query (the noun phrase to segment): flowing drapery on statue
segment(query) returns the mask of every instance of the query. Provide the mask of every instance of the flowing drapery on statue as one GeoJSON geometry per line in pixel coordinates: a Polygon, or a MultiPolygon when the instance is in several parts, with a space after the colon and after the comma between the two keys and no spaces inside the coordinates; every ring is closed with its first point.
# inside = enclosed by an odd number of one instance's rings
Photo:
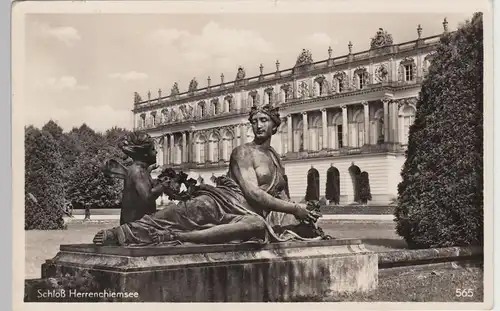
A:
{"type": "Polygon", "coordinates": [[[285,191],[286,183],[284,172],[277,153],[270,145],[270,137],[275,133],[280,121],[278,112],[270,106],[251,109],[250,118],[255,136],[254,141],[237,147],[232,152],[227,175],[220,176],[215,179],[216,185],[197,184],[192,179],[186,182],[187,175],[181,172],[177,173],[170,168],[165,169],[159,176],[154,189],[160,188],[170,197],[178,196],[182,183],[187,184],[187,195],[176,205],[170,205],[163,209],[152,214],[145,215],[139,219],[123,224],[115,228],[99,232],[94,239],[95,244],[134,245],[196,243],[205,243],[256,242],[263,243],[296,240],[316,240],[328,238],[316,224],[319,214],[318,206],[312,203],[309,207],[303,204],[291,202],[285,191]]]}

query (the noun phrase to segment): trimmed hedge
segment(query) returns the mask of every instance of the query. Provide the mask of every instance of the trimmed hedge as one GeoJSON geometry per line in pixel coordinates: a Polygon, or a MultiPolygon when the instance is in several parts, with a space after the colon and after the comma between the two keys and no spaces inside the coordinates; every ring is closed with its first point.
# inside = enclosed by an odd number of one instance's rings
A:
{"type": "Polygon", "coordinates": [[[62,157],[59,152],[57,143],[49,132],[39,130],[30,126],[25,129],[25,230],[33,230],[31,229],[45,230],[64,229],[64,222],[63,217],[65,190],[63,177],[64,177],[62,157]]]}
{"type": "Polygon", "coordinates": [[[456,32],[443,34],[427,76],[423,83],[418,102],[415,120],[409,131],[409,142],[405,163],[401,172],[402,180],[398,187],[398,203],[395,213],[398,234],[404,238],[411,248],[441,247],[469,245],[482,245],[483,241],[483,27],[482,13],[476,13],[471,20],[462,25],[456,32]]]}

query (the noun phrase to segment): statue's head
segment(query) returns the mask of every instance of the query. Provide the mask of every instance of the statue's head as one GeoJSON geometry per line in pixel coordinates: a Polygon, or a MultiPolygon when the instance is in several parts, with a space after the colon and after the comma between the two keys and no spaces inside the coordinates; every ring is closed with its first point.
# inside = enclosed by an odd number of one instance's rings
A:
{"type": "Polygon", "coordinates": [[[157,152],[156,152],[153,139],[147,133],[138,131],[139,132],[133,132],[126,136],[120,145],[121,150],[134,161],[140,161],[144,162],[149,165],[155,164],[157,152]]]}
{"type": "Polygon", "coordinates": [[[266,105],[258,107],[252,107],[249,115],[249,119],[256,141],[263,141],[272,137],[277,131],[281,123],[281,119],[280,117],[278,108],[270,105],[266,105]]]}

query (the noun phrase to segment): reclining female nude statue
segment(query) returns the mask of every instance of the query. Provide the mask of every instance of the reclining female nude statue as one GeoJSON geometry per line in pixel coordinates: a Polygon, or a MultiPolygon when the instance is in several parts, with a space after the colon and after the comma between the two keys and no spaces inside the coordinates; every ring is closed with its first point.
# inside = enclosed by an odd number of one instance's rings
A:
{"type": "MultiPolygon", "coordinates": [[[[200,244],[244,242],[280,242],[294,240],[313,240],[328,239],[316,225],[317,220],[321,216],[318,211],[312,210],[305,204],[291,202],[285,191],[284,170],[276,152],[270,145],[271,138],[276,132],[281,122],[278,109],[268,105],[251,108],[249,118],[255,137],[253,141],[239,146],[232,151],[227,175],[218,177],[215,186],[204,184],[189,187],[189,198],[155,212],[144,211],[134,215],[129,211],[131,220],[125,221],[118,227],[101,231],[93,238],[96,245],[132,245],[196,243],[200,244]]],[[[160,193],[172,194],[180,189],[182,178],[170,169],[161,174],[156,186],[149,174],[148,167],[156,162],[156,153],[151,138],[146,134],[134,135],[136,143],[130,141],[121,149],[134,159],[134,163],[123,172],[125,181],[124,199],[132,199],[137,209],[141,210],[141,205],[152,205],[160,193]],[[168,178],[161,178],[162,174],[168,178]]],[[[123,208],[134,209],[128,202],[123,202],[123,208]]]]}

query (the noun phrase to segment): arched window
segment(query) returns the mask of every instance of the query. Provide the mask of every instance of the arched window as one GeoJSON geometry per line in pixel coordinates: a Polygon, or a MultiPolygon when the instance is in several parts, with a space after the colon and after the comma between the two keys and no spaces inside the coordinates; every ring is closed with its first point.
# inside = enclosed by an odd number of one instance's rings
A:
{"type": "Polygon", "coordinates": [[[168,110],[166,109],[162,109],[161,114],[161,122],[164,123],[168,122],[168,110]]]}
{"type": "Polygon", "coordinates": [[[309,131],[310,145],[312,150],[314,151],[318,151],[322,149],[323,143],[322,119],[321,115],[320,114],[319,116],[315,116],[311,124],[309,131]]]}
{"type": "Polygon", "coordinates": [[[274,102],[274,89],[270,87],[265,90],[265,103],[263,104],[273,104],[274,102]]]}
{"type": "Polygon", "coordinates": [[[141,114],[140,117],[139,127],[142,128],[146,127],[146,116],[145,114],[141,114]]]}
{"type": "Polygon", "coordinates": [[[302,120],[301,120],[297,122],[293,131],[294,144],[293,145],[294,149],[292,150],[295,152],[302,152],[304,149],[304,145],[303,128],[303,124],[302,120]]]}
{"type": "Polygon", "coordinates": [[[198,117],[202,118],[206,116],[206,106],[204,101],[200,102],[199,101],[197,109],[198,111],[198,117]]]}
{"type": "Polygon", "coordinates": [[[279,151],[281,155],[284,155],[289,152],[288,151],[289,146],[288,145],[288,126],[287,121],[283,121],[281,125],[279,131],[280,145],[280,149],[279,151]]]}
{"type": "Polygon", "coordinates": [[[287,84],[282,85],[280,89],[281,95],[281,100],[282,102],[286,102],[290,100],[292,93],[290,84],[287,83],[287,84]]]}
{"type": "Polygon", "coordinates": [[[399,117],[400,115],[400,121],[402,132],[402,136],[400,139],[401,144],[403,145],[407,145],[408,143],[409,130],[414,121],[416,112],[414,107],[410,105],[403,105],[405,106],[401,107],[399,117]]]}
{"type": "Polygon", "coordinates": [[[218,99],[214,99],[213,101],[212,99],[212,112],[211,110],[212,115],[217,115],[221,112],[220,109],[220,104],[218,99]]]}
{"type": "Polygon", "coordinates": [[[223,137],[223,158],[225,161],[229,161],[232,151],[234,147],[233,146],[234,135],[233,134],[230,130],[226,130],[223,137]]]}
{"type": "Polygon", "coordinates": [[[202,134],[198,136],[196,144],[197,145],[198,163],[205,163],[207,159],[206,158],[206,150],[207,148],[206,137],[202,134]]]}
{"type": "Polygon", "coordinates": [[[232,96],[226,96],[224,99],[224,111],[227,112],[232,112],[234,109],[233,104],[233,100],[232,96]]]}
{"type": "Polygon", "coordinates": [[[353,82],[357,89],[364,89],[368,83],[368,80],[369,76],[367,71],[365,67],[363,67],[356,69],[354,72],[354,80],[353,82]]]}
{"type": "Polygon", "coordinates": [[[183,144],[182,137],[179,135],[175,135],[178,136],[174,138],[175,140],[175,164],[180,164],[182,163],[183,155],[183,147],[182,149],[183,144]]]}
{"type": "Polygon", "coordinates": [[[364,115],[362,110],[358,110],[354,115],[354,117],[351,130],[354,135],[353,136],[352,145],[356,147],[360,147],[364,145],[364,115]]]}
{"type": "Polygon", "coordinates": [[[331,135],[329,135],[328,148],[331,149],[335,149],[335,150],[343,147],[343,126],[342,119],[343,121],[342,115],[341,113],[337,113],[335,114],[331,114],[331,118],[329,120],[328,126],[328,130],[331,135]]]}
{"type": "Polygon", "coordinates": [[[212,132],[209,137],[209,142],[208,140],[209,146],[208,150],[209,154],[209,161],[214,162],[218,162],[220,158],[220,156],[219,152],[220,148],[219,144],[220,142],[220,138],[216,132],[212,132]]]}
{"type": "Polygon", "coordinates": [[[322,76],[318,77],[314,80],[314,96],[321,96],[327,94],[327,83],[326,79],[322,76]]]}

